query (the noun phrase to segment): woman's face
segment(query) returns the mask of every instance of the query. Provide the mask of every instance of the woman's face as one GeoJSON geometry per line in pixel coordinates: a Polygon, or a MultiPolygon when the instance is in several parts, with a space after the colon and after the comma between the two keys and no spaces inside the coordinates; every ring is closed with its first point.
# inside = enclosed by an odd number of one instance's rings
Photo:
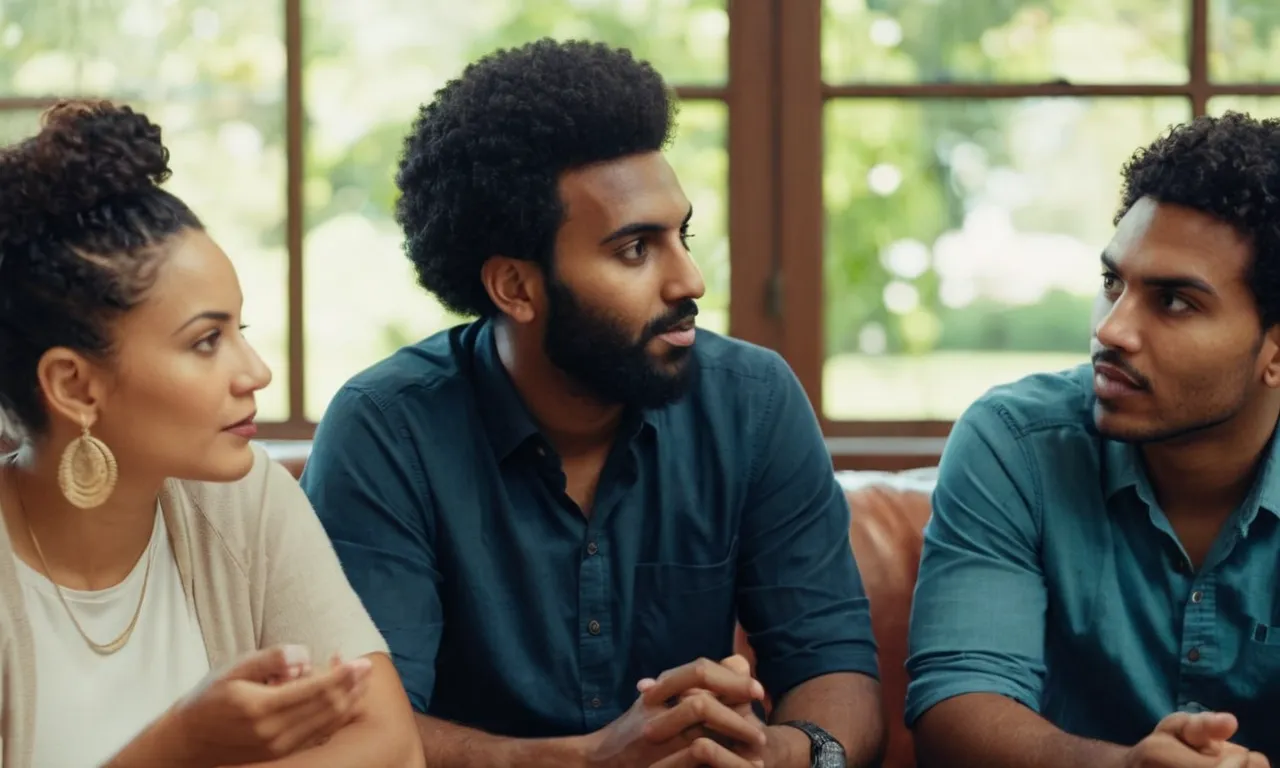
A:
{"type": "Polygon", "coordinates": [[[271,382],[271,372],[242,335],[242,293],[235,269],[226,255],[203,231],[188,230],[167,241],[155,279],[144,300],[118,320],[111,332],[117,349],[109,367],[96,375],[101,383],[94,387],[98,419],[91,432],[106,444],[116,456],[122,474],[133,471],[158,476],[207,481],[232,481],[246,475],[254,463],[249,440],[254,435],[255,394],[271,382]]]}

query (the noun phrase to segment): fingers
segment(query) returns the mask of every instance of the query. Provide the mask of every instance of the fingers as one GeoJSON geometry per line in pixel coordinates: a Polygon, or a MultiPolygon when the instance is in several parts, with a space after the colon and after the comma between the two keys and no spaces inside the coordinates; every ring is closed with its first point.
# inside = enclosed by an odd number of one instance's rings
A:
{"type": "Polygon", "coordinates": [[[736,672],[743,675],[751,676],[751,669],[750,664],[744,656],[736,654],[722,660],[721,664],[732,671],[736,672]]]}
{"type": "Polygon", "coordinates": [[[1226,713],[1213,713],[1207,712],[1188,715],[1174,723],[1172,734],[1188,745],[1198,750],[1217,749],[1235,734],[1239,724],[1234,716],[1226,713]]]}
{"type": "Polygon", "coordinates": [[[653,743],[663,743],[676,737],[691,727],[701,726],[735,741],[748,745],[763,746],[766,738],[763,726],[753,718],[749,720],[709,694],[686,697],[675,706],[653,717],[644,726],[644,737],[653,743]]]}
{"type": "MultiPolygon", "coordinates": [[[[1146,739],[1135,748],[1141,753],[1141,759],[1132,764],[1141,766],[1191,768],[1220,768],[1223,757],[1203,755],[1166,731],[1156,733],[1146,739]]],[[[1227,759],[1234,759],[1234,754],[1227,759]]]]}
{"type": "Polygon", "coordinates": [[[301,674],[304,668],[309,669],[310,665],[309,651],[306,647],[298,645],[283,645],[257,651],[238,662],[223,677],[227,679],[264,683],[274,679],[291,679],[301,674]]]}
{"type": "Polygon", "coordinates": [[[292,753],[300,747],[312,744],[331,736],[351,721],[353,715],[357,710],[368,686],[367,677],[356,681],[350,690],[327,691],[311,701],[290,710],[281,716],[290,717],[291,722],[283,727],[276,738],[274,746],[278,754],[286,755],[292,753]],[[300,711],[305,707],[305,713],[300,711]]]}
{"type": "Polygon", "coordinates": [[[707,738],[698,738],[687,747],[655,764],[650,768],[700,768],[705,765],[714,768],[763,768],[763,760],[750,760],[707,738]]]}
{"type": "Polygon", "coordinates": [[[318,697],[332,697],[341,692],[349,692],[359,682],[367,678],[373,666],[369,659],[361,657],[331,668],[327,672],[315,674],[309,677],[284,683],[263,694],[262,712],[281,712],[318,697]]]}
{"type": "Polygon", "coordinates": [[[759,682],[722,664],[704,658],[663,673],[657,679],[656,683],[641,692],[646,705],[656,706],[683,693],[690,688],[702,688],[733,704],[764,698],[764,689],[759,682]]]}

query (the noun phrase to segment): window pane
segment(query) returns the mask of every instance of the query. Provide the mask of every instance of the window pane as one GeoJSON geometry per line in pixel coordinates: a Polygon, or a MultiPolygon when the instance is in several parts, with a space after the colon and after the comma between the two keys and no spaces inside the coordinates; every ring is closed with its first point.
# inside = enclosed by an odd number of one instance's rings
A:
{"type": "Polygon", "coordinates": [[[1265,82],[1280,82],[1280,4],[1273,0],[1210,0],[1210,43],[1209,62],[1211,79],[1220,82],[1252,83],[1265,82]]]}
{"type": "Polygon", "coordinates": [[[0,111],[0,146],[8,146],[35,134],[39,131],[41,110],[20,109],[0,111]]]}
{"type": "Polygon", "coordinates": [[[276,99],[284,64],[281,3],[232,0],[3,0],[0,4],[0,96],[19,95],[45,96],[94,95],[136,99],[154,99],[159,95],[231,93],[241,98],[276,99]]]}
{"type": "MultiPolygon", "coordinates": [[[[305,283],[307,418],[318,419],[335,391],[351,376],[400,347],[457,322],[415,283],[412,269],[402,251],[402,234],[394,220],[394,175],[404,137],[419,106],[469,62],[498,47],[508,47],[545,36],[586,37],[635,46],[639,55],[651,57],[668,82],[723,82],[726,25],[723,0],[560,0],[532,3],[515,0],[470,0],[464,3],[439,4],[384,0],[359,6],[335,0],[310,0],[305,7],[306,108],[307,112],[305,283]]],[[[715,330],[727,325],[728,277],[725,112],[723,104],[683,103],[679,136],[669,155],[696,210],[692,248],[709,282],[703,324],[715,330]]]]}
{"type": "Polygon", "coordinates": [[[952,420],[989,387],[1035,371],[1060,369],[1087,359],[1090,308],[1099,280],[1098,254],[1111,237],[1123,162],[1167,127],[1190,118],[1189,104],[1181,99],[1060,99],[959,101],[843,100],[827,106],[825,198],[826,207],[824,412],[839,420],[952,420]]]}
{"type": "Polygon", "coordinates": [[[1187,81],[1187,10],[1190,4],[1184,0],[1114,0],[1110,2],[1085,2],[1081,0],[1013,0],[970,2],[955,0],[823,0],[823,74],[828,83],[880,82],[895,83],[968,81],[1035,82],[1061,79],[1083,83],[1178,83],[1187,81]]]}
{"type": "Polygon", "coordinates": [[[1209,99],[1207,106],[1208,113],[1214,115],[1220,115],[1227,111],[1233,111],[1245,113],[1259,119],[1274,118],[1280,118],[1280,97],[1220,96],[1209,99]]]}
{"type": "Polygon", "coordinates": [[[235,264],[244,297],[243,322],[249,326],[244,333],[273,371],[273,384],[257,395],[259,422],[275,422],[288,420],[288,343],[286,211],[286,155],[284,126],[283,81],[275,101],[208,100],[196,99],[136,105],[162,127],[164,141],[170,152],[173,175],[166,188],[183,199],[202,220],[209,233],[235,264]]]}
{"type": "MultiPolygon", "coordinates": [[[[274,372],[274,384],[258,396],[261,421],[286,420],[288,393],[285,219],[284,75],[283,12],[281,4],[224,0],[2,0],[0,12],[0,93],[107,97],[133,105],[159,124],[171,153],[172,178],[165,187],[186,200],[237,266],[245,296],[244,319],[251,327],[248,334],[274,372]]],[[[20,134],[28,135],[36,129],[36,122],[14,112],[20,134]]]]}

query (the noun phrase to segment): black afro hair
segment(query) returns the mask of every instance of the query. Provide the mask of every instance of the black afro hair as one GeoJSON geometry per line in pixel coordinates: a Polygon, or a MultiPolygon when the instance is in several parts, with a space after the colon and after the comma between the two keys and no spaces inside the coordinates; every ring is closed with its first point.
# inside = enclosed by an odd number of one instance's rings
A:
{"type": "Polygon", "coordinates": [[[1122,200],[1116,224],[1140,198],[1149,197],[1156,201],[1189,207],[1228,223],[1253,244],[1254,256],[1249,281],[1265,328],[1280,322],[1280,119],[1259,120],[1238,112],[1229,112],[1220,117],[1202,116],[1176,127],[1150,145],[1137,151],[1124,167],[1122,200]]]}
{"type": "Polygon", "coordinates": [[[559,177],[566,171],[604,161],[663,149],[671,138],[676,108],[673,96],[652,66],[634,58],[629,51],[589,42],[541,40],[513,49],[499,50],[475,62],[436,93],[434,101],[423,106],[406,141],[396,180],[401,193],[395,214],[406,235],[405,249],[421,284],[449,310],[464,315],[492,316],[497,311],[480,280],[481,265],[494,254],[529,260],[549,269],[555,237],[564,215],[558,189],[559,177]]]}

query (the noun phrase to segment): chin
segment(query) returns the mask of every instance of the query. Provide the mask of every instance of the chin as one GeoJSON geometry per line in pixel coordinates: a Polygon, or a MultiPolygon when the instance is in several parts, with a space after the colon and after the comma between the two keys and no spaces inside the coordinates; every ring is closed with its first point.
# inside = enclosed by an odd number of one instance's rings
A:
{"type": "Polygon", "coordinates": [[[1099,403],[1095,403],[1093,410],[1093,420],[1096,431],[1104,438],[1120,442],[1137,442],[1150,432],[1149,426],[1138,424],[1135,419],[1131,418],[1104,407],[1099,403]]]}
{"type": "Polygon", "coordinates": [[[221,440],[217,442],[222,444],[213,446],[205,453],[204,458],[198,465],[188,467],[180,478],[204,482],[235,482],[247,476],[254,466],[255,455],[249,442],[236,438],[242,445],[233,447],[221,440]]]}

